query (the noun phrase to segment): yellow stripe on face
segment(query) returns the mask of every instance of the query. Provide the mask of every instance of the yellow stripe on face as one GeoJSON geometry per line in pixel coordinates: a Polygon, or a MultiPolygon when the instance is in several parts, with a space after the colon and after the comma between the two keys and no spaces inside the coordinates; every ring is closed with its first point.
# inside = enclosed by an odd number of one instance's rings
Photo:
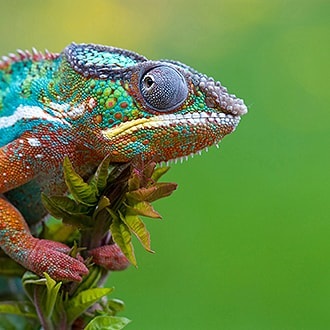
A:
{"type": "Polygon", "coordinates": [[[109,139],[110,139],[134,127],[138,125],[142,125],[152,120],[152,118],[140,118],[142,119],[138,119],[130,121],[129,121],[122,123],[116,127],[107,129],[102,131],[103,136],[104,136],[109,139]]]}
{"type": "Polygon", "coordinates": [[[107,129],[102,131],[103,136],[110,140],[119,135],[124,134],[129,134],[137,130],[142,129],[149,129],[157,127],[167,127],[174,124],[178,125],[178,127],[185,125],[192,126],[200,124],[207,126],[217,125],[218,126],[230,126],[234,128],[239,124],[240,118],[239,116],[234,116],[222,113],[211,113],[195,112],[193,113],[187,113],[183,115],[178,115],[172,114],[155,116],[148,118],[142,118],[134,120],[129,121],[122,123],[116,127],[107,129]]]}

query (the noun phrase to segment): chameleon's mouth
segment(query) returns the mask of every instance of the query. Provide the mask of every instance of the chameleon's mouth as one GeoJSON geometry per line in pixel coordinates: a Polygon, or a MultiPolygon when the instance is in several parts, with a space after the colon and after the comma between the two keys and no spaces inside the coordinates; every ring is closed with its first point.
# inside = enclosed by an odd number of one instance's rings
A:
{"type": "Polygon", "coordinates": [[[231,127],[233,131],[239,123],[241,116],[217,112],[204,112],[197,112],[182,114],[167,114],[155,116],[148,118],[137,119],[122,123],[115,127],[108,129],[102,131],[103,136],[110,140],[119,136],[130,135],[138,131],[158,128],[163,127],[174,127],[200,125],[226,127],[231,127]]]}
{"type": "Polygon", "coordinates": [[[232,132],[236,128],[240,121],[240,117],[218,112],[208,112],[205,111],[182,114],[167,114],[155,116],[148,118],[142,118],[122,123],[116,127],[102,131],[103,135],[108,141],[109,148],[114,161],[128,161],[140,153],[146,159],[158,162],[167,161],[197,153],[201,150],[218,143],[226,135],[232,132]]]}

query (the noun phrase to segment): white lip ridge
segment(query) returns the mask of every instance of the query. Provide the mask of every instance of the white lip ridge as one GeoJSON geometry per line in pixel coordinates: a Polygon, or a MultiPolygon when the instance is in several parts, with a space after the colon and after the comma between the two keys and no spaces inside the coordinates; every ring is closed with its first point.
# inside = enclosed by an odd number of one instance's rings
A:
{"type": "Polygon", "coordinates": [[[203,111],[205,112],[198,112],[182,114],[166,114],[152,117],[148,118],[143,118],[130,121],[122,123],[115,127],[106,129],[101,132],[107,139],[111,139],[119,135],[124,134],[129,134],[141,129],[151,129],[153,128],[170,126],[174,124],[179,125],[205,125],[214,124],[219,126],[223,125],[236,127],[240,121],[240,117],[229,114],[221,113],[216,113],[214,112],[210,113],[203,111]]]}

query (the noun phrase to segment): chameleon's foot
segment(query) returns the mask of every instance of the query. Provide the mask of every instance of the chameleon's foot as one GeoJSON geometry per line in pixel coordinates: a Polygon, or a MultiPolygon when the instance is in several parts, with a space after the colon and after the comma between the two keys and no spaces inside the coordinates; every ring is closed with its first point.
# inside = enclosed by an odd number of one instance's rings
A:
{"type": "Polygon", "coordinates": [[[82,281],[82,276],[88,274],[88,269],[81,261],[71,257],[67,254],[71,249],[62,243],[46,240],[42,240],[35,238],[31,235],[22,215],[19,211],[0,195],[0,245],[4,252],[17,262],[27,269],[41,276],[45,272],[55,280],[59,280],[82,281]]]}
{"type": "Polygon", "coordinates": [[[117,271],[126,269],[130,264],[128,260],[116,244],[108,245],[103,246],[93,249],[88,252],[93,258],[93,262],[98,265],[102,266],[108,270],[117,271]]]}
{"type": "Polygon", "coordinates": [[[33,238],[30,239],[35,240],[35,245],[28,253],[28,259],[24,266],[33,272],[41,276],[45,272],[51,277],[56,280],[82,281],[82,276],[88,274],[88,269],[82,262],[66,254],[70,251],[70,248],[63,244],[58,242],[33,238]]]}

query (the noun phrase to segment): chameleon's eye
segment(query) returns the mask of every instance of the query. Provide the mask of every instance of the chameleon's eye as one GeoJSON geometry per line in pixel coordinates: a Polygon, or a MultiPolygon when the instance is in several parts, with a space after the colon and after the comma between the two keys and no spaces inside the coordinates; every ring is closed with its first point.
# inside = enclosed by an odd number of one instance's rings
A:
{"type": "Polygon", "coordinates": [[[188,88],[185,80],[181,73],[171,67],[165,66],[158,66],[146,72],[142,77],[140,81],[140,89],[143,97],[148,106],[154,110],[162,112],[172,110],[182,104],[185,100],[188,94],[188,88]]]}

